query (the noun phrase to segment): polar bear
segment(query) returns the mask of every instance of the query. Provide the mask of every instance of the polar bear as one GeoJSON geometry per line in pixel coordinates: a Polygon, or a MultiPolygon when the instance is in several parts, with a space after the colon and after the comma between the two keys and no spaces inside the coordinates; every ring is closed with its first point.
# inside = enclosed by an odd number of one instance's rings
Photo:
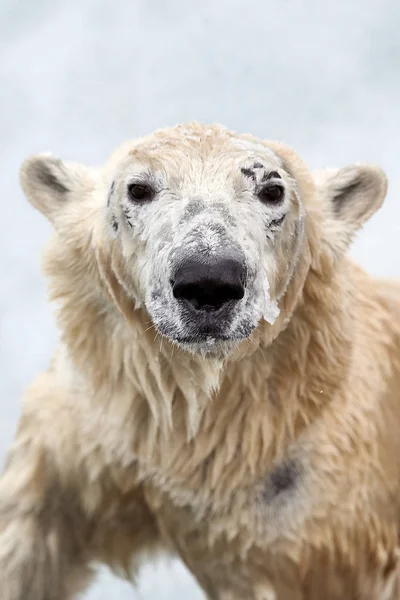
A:
{"type": "Polygon", "coordinates": [[[17,434],[0,481],[0,587],[2,600],[72,600],[89,585],[98,561],[131,578],[145,556],[164,551],[180,555],[210,600],[286,600],[399,599],[400,437],[400,283],[370,277],[345,255],[356,230],[380,207],[386,193],[386,177],[377,166],[354,165],[312,175],[291,148],[218,127],[189,124],[159,131],[120,147],[103,168],[91,168],[42,155],[29,158],[21,167],[21,182],[28,200],[52,222],[55,231],[44,254],[44,270],[49,280],[51,299],[57,302],[61,343],[48,370],[39,376],[26,393],[17,434]]]}

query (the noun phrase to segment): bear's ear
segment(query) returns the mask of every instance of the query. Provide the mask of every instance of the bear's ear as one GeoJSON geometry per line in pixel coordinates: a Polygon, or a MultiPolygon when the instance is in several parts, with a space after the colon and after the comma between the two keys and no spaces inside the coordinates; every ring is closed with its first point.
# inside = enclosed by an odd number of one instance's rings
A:
{"type": "Polygon", "coordinates": [[[328,210],[335,220],[342,224],[341,230],[350,237],[381,207],[387,191],[387,179],[385,174],[378,166],[362,165],[351,165],[340,169],[330,169],[313,172],[314,179],[325,203],[328,203],[328,210]]]}
{"type": "Polygon", "coordinates": [[[41,154],[26,159],[20,168],[20,177],[21,185],[26,196],[32,205],[44,214],[50,221],[54,222],[58,214],[66,204],[92,187],[89,169],[79,164],[65,162],[48,154],[41,154]]]}

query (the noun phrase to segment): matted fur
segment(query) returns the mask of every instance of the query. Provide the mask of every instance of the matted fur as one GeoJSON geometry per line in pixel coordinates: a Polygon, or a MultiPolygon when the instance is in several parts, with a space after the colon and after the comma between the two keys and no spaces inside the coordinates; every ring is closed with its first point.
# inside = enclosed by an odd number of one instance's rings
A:
{"type": "Polygon", "coordinates": [[[66,600],[74,598],[91,580],[91,565],[98,560],[131,578],[141,561],[160,550],[179,554],[211,600],[399,600],[400,433],[400,284],[370,277],[350,261],[345,252],[359,226],[382,204],[386,191],[386,178],[377,167],[355,166],[310,175],[302,161],[287,147],[221,129],[193,124],[165,130],[121,147],[101,170],[62,162],[46,155],[29,159],[21,169],[22,184],[28,199],[52,221],[56,230],[43,259],[52,297],[58,304],[62,343],[48,371],[37,378],[26,394],[17,435],[0,483],[0,600],[66,600]],[[148,294],[153,281],[163,282],[168,244],[185,245],[184,222],[177,226],[180,208],[188,209],[189,196],[206,202],[208,217],[195,216],[210,253],[218,246],[201,224],[218,221],[228,239],[236,211],[242,216],[234,238],[255,270],[253,290],[245,317],[254,330],[244,340],[186,347],[173,342],[174,332],[182,326],[171,300],[160,313],[156,294],[148,294]],[[262,208],[244,176],[255,159],[278,170],[287,189],[286,220],[272,232],[270,208],[262,208]],[[171,197],[153,207],[155,218],[146,218],[124,200],[127,172],[136,163],[144,164],[156,182],[168,180],[171,197]],[[154,330],[170,307],[174,327],[170,338],[154,330]],[[260,222],[267,226],[268,242],[264,241],[260,222]]]}

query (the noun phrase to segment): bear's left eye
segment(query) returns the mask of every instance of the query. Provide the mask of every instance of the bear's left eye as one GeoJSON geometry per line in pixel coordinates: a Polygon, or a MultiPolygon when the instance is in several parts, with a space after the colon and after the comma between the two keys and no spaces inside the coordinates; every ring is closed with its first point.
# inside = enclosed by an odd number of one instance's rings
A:
{"type": "Polygon", "coordinates": [[[276,203],[280,201],[283,197],[284,193],[284,189],[281,185],[277,185],[273,184],[274,185],[268,185],[259,191],[258,195],[261,201],[268,203],[276,203]]]}
{"type": "Polygon", "coordinates": [[[144,184],[133,183],[128,186],[128,193],[131,200],[135,202],[146,202],[152,200],[154,196],[154,190],[151,186],[144,184]]]}

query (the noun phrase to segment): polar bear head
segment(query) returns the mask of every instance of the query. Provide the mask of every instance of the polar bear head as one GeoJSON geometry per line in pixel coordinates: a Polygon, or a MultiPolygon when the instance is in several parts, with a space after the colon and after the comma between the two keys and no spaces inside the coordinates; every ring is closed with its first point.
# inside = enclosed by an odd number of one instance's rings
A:
{"type": "Polygon", "coordinates": [[[231,132],[221,127],[190,124],[159,131],[126,144],[114,153],[104,167],[95,169],[61,161],[49,155],[39,155],[26,160],[21,169],[22,186],[29,200],[53,222],[64,259],[62,270],[72,269],[78,246],[93,258],[85,257],[86,271],[73,285],[82,287],[82,294],[92,294],[87,279],[92,276],[94,289],[97,269],[110,302],[127,318],[129,310],[144,311],[150,323],[159,333],[188,351],[205,355],[226,354],[242,340],[249,338],[261,321],[275,333],[287,322],[318,246],[331,237],[332,252],[344,250],[353,233],[380,205],[385,194],[386,184],[384,174],[377,167],[357,166],[316,174],[316,183],[299,157],[283,145],[231,132]],[[326,220],[339,225],[331,227],[324,239],[323,224],[326,220]]]}

